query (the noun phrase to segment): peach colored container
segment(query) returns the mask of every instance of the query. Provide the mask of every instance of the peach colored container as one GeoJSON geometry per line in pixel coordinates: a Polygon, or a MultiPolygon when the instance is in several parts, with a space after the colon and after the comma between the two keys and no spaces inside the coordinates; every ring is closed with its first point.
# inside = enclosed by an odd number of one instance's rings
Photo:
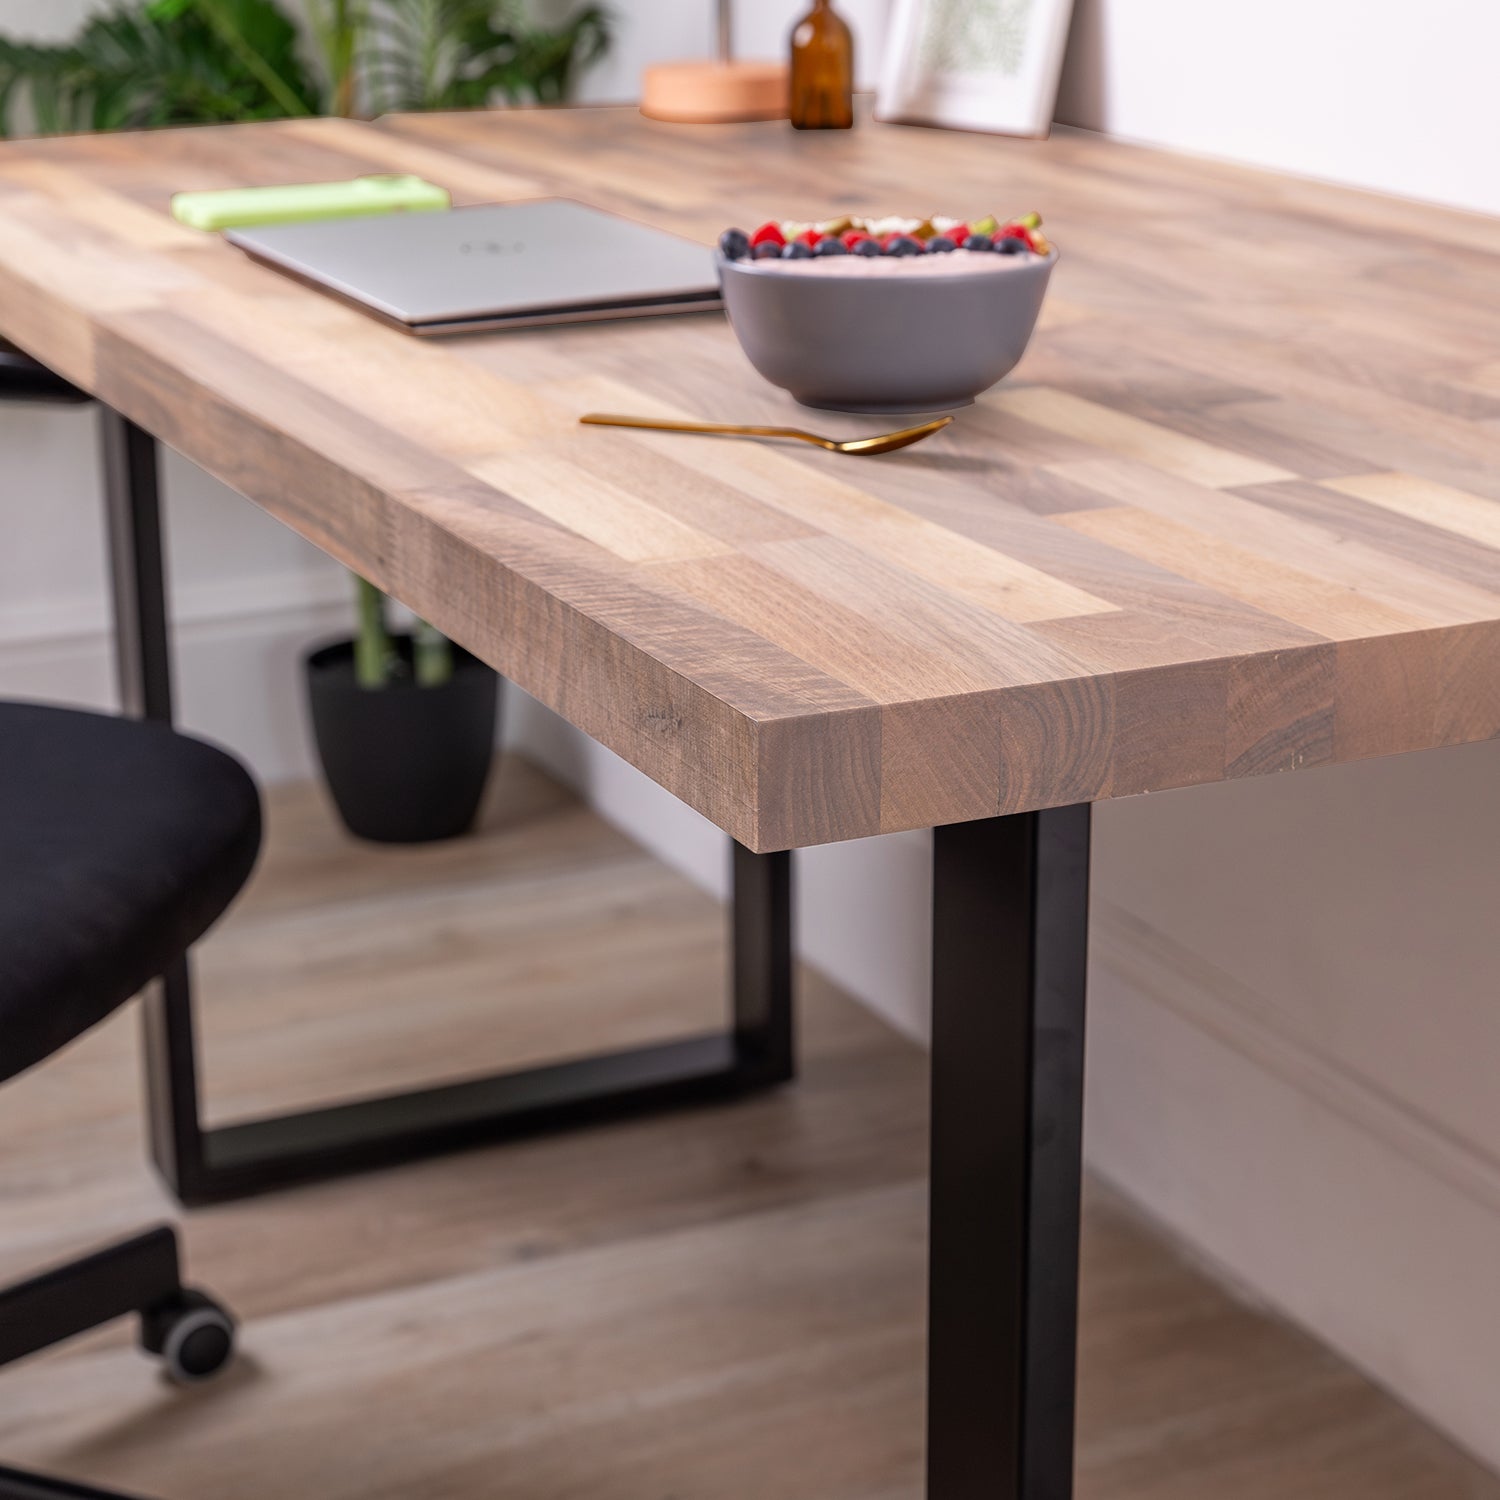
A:
{"type": "Polygon", "coordinates": [[[650,118],[675,123],[714,123],[782,119],[789,114],[789,69],[784,63],[756,61],[689,61],[658,64],[644,71],[641,112],[650,118]]]}

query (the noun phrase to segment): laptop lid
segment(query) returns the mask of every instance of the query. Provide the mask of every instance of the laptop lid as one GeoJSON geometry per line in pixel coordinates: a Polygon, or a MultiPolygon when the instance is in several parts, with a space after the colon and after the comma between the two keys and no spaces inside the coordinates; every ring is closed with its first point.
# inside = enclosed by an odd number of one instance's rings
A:
{"type": "Polygon", "coordinates": [[[711,250],[671,234],[570,200],[551,199],[432,212],[255,227],[229,231],[225,237],[259,261],[371,311],[384,320],[416,333],[442,333],[716,308],[722,305],[711,250]]]}

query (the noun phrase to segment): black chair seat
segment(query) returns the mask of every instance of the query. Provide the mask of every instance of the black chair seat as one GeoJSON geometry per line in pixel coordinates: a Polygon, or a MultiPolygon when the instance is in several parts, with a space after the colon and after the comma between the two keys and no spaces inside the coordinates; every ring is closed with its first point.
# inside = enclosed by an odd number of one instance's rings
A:
{"type": "Polygon", "coordinates": [[[8,1078],[57,1051],[108,1015],[174,962],[225,911],[252,869],[260,843],[260,800],[246,771],[227,754],[161,725],[59,708],[0,702],[0,1079],[8,1078]]]}

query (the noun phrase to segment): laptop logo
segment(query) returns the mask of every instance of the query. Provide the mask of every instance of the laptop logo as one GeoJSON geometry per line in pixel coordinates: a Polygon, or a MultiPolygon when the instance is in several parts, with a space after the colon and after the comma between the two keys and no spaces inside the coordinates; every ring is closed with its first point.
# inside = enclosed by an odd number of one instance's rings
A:
{"type": "Polygon", "coordinates": [[[462,242],[459,246],[460,253],[467,255],[512,256],[525,252],[526,247],[525,242],[519,240],[509,241],[487,239],[462,242]]]}

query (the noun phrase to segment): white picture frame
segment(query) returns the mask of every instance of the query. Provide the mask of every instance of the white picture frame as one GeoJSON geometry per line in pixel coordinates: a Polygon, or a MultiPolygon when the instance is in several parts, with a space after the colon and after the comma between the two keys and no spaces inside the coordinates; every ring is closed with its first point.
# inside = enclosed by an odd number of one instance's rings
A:
{"type": "Polygon", "coordinates": [[[877,93],[875,115],[878,120],[1040,138],[1050,132],[1074,0],[895,0],[877,93]]]}

